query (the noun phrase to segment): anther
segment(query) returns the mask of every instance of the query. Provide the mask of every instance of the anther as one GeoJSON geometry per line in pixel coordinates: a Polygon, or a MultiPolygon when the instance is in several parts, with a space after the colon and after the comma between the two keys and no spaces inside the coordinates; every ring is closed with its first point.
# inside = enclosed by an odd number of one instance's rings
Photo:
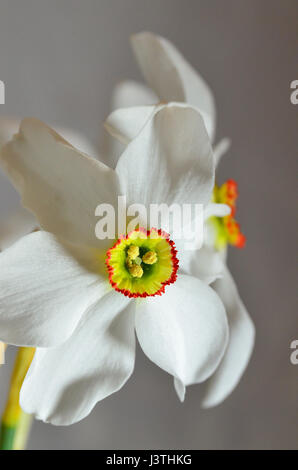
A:
{"type": "Polygon", "coordinates": [[[142,267],[136,264],[135,264],[130,267],[129,266],[129,271],[132,276],[137,278],[141,278],[143,274],[143,270],[142,267]]]}
{"type": "Polygon", "coordinates": [[[130,246],[127,252],[128,257],[132,260],[133,260],[138,257],[139,253],[139,247],[134,245],[130,245],[130,246]]]}
{"type": "Polygon", "coordinates": [[[142,258],[142,261],[146,264],[147,264],[151,265],[156,263],[157,261],[157,256],[156,252],[152,251],[147,251],[142,258]]]}

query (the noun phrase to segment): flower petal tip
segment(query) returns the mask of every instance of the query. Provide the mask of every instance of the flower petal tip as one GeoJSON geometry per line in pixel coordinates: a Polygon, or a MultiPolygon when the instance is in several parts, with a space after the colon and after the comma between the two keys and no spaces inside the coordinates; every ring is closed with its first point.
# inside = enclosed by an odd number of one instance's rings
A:
{"type": "Polygon", "coordinates": [[[174,384],[175,390],[181,403],[182,403],[185,401],[186,389],[185,385],[183,383],[180,379],[175,377],[174,380],[174,384]]]}

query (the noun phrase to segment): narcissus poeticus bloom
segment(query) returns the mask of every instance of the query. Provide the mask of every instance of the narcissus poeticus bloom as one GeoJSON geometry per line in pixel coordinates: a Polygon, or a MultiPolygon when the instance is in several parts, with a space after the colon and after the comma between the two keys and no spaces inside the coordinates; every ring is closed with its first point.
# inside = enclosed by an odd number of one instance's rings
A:
{"type": "Polygon", "coordinates": [[[79,152],[51,129],[33,118],[24,120],[17,136],[1,150],[1,164],[21,194],[23,204],[34,213],[43,230],[26,236],[0,255],[0,339],[13,344],[37,347],[36,352],[20,394],[22,408],[40,419],[57,424],[69,424],[84,418],[98,401],[120,389],[133,372],[135,357],[135,333],[145,354],[160,367],[173,376],[181,398],[187,385],[205,381],[214,373],[223,358],[228,340],[228,325],[224,305],[209,284],[220,276],[221,256],[207,247],[195,250],[196,264],[192,263],[190,254],[184,248],[183,240],[174,240],[170,228],[142,226],[115,239],[97,239],[95,230],[97,206],[103,202],[117,208],[118,197],[125,194],[128,204],[140,204],[149,209],[150,204],[202,204],[209,216],[224,215],[230,210],[226,205],[210,203],[214,184],[214,157],[202,117],[193,107],[182,104],[172,104],[157,109],[121,155],[115,170],[79,152]]]}
{"type": "MultiPolygon", "coordinates": [[[[202,116],[211,141],[215,140],[216,116],[215,100],[209,87],[204,80],[185,59],[169,40],[149,32],[143,32],[132,36],[131,40],[134,53],[149,88],[134,81],[122,82],[116,87],[113,100],[114,111],[109,117],[106,124],[107,131],[124,146],[139,133],[147,120],[159,108],[173,101],[186,102],[197,109],[202,116]]],[[[206,407],[215,406],[225,399],[237,385],[249,361],[254,346],[255,329],[250,317],[239,295],[234,281],[225,263],[228,244],[239,247],[244,246],[245,239],[235,218],[235,212],[237,193],[237,185],[232,179],[220,186],[214,185],[212,200],[216,203],[225,203],[231,208],[231,212],[223,217],[211,216],[206,223],[206,237],[205,242],[208,247],[221,254],[222,261],[220,269],[223,276],[211,285],[221,298],[226,308],[230,330],[229,344],[221,365],[208,381],[202,404],[206,407]]],[[[216,167],[231,143],[226,137],[213,148],[216,167]]],[[[117,161],[120,143],[116,144],[106,136],[107,142],[113,161],[117,161]]],[[[190,257],[189,265],[196,266],[195,257],[190,257]]],[[[176,392],[183,398],[180,386],[176,392]]],[[[182,163],[184,157],[182,152],[180,155],[182,163]]]]}

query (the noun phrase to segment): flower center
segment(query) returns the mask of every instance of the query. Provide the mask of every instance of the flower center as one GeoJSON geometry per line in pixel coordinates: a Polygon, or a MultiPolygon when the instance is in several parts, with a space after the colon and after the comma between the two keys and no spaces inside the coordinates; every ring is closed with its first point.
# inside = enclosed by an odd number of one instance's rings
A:
{"type": "Polygon", "coordinates": [[[217,249],[224,248],[228,243],[239,248],[245,247],[246,237],[242,234],[239,223],[235,220],[236,208],[236,201],[238,197],[238,190],[237,183],[233,180],[230,179],[221,186],[219,188],[216,184],[213,192],[213,202],[227,204],[231,209],[231,214],[224,217],[212,217],[211,219],[216,231],[216,236],[215,245],[217,249]]]}
{"type": "Polygon", "coordinates": [[[140,228],[132,232],[126,236],[122,236],[107,252],[106,264],[109,272],[109,279],[113,288],[118,291],[129,297],[144,297],[164,294],[166,285],[176,282],[178,265],[177,252],[174,242],[169,239],[169,235],[163,231],[154,229],[147,230],[140,228]]]}

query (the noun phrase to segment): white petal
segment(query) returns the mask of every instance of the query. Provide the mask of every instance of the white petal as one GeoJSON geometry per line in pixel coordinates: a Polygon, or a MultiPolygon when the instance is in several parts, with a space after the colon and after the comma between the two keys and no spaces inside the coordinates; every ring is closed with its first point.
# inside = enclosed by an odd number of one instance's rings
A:
{"type": "Polygon", "coordinates": [[[156,113],[161,109],[174,106],[183,108],[192,109],[198,112],[201,112],[196,108],[183,103],[170,103],[166,104],[161,104],[123,108],[116,109],[109,115],[104,124],[107,131],[111,136],[121,143],[123,148],[137,136],[149,120],[153,118],[156,113]]]}
{"type": "Polygon", "coordinates": [[[0,226],[0,251],[6,249],[14,243],[20,238],[30,233],[38,227],[38,224],[34,216],[20,205],[16,211],[6,218],[1,221],[0,226]]]}
{"type": "Polygon", "coordinates": [[[23,409],[37,418],[56,425],[69,425],[82,419],[89,414],[97,402],[120,389],[132,373],[134,366],[135,348],[134,325],[134,313],[128,299],[113,290],[96,304],[89,309],[71,338],[61,346],[44,350],[38,349],[23,385],[20,396],[20,402],[23,409]]]}
{"type": "Polygon", "coordinates": [[[195,109],[182,105],[172,104],[160,108],[147,123],[141,132],[128,146],[119,161],[116,170],[121,181],[122,192],[128,196],[129,203],[141,203],[148,207],[150,203],[162,204],[187,203],[193,204],[198,203],[203,204],[209,202],[214,184],[214,166],[212,150],[208,136],[205,129],[201,115],[195,109]]]}
{"type": "Polygon", "coordinates": [[[231,143],[230,139],[226,138],[223,138],[214,148],[214,152],[215,166],[217,167],[220,162],[223,155],[227,152],[230,147],[231,143]]]}
{"type": "Polygon", "coordinates": [[[228,205],[219,203],[209,203],[204,210],[204,220],[206,220],[211,217],[214,216],[219,217],[223,217],[228,215],[231,213],[231,209],[228,205]]]}
{"type": "Polygon", "coordinates": [[[249,361],[253,349],[255,333],[254,326],[240,298],[235,284],[229,272],[226,267],[223,278],[215,282],[214,288],[222,300],[225,306],[228,318],[230,333],[229,343],[223,359],[219,367],[207,383],[205,394],[202,405],[205,409],[217,405],[225,399],[233,390],[237,385],[249,361]]]}
{"type": "Polygon", "coordinates": [[[191,251],[184,250],[183,252],[178,249],[179,267],[179,271],[192,276],[196,277],[205,283],[210,284],[217,279],[222,277],[223,268],[222,259],[219,253],[212,249],[206,246],[204,246],[198,250],[191,251]],[[179,256],[179,252],[183,256],[179,256]]]}
{"type": "Polygon", "coordinates": [[[162,101],[170,102],[173,101],[184,101],[199,108],[204,117],[206,127],[211,139],[213,139],[215,128],[215,106],[213,96],[211,90],[202,78],[184,58],[178,50],[167,40],[161,37],[148,32],[143,32],[132,36],[132,47],[139,65],[148,84],[155,92],[162,101]]]}
{"type": "Polygon", "coordinates": [[[95,147],[84,137],[76,131],[71,129],[58,127],[53,125],[53,129],[59,134],[68,142],[74,147],[79,150],[79,151],[84,153],[95,158],[98,158],[98,153],[95,147]]]}
{"type": "MultiPolygon", "coordinates": [[[[123,108],[145,105],[151,105],[158,102],[158,98],[156,96],[149,88],[142,84],[132,80],[128,80],[119,83],[112,92],[111,111],[123,108]]],[[[102,136],[103,148],[103,154],[108,157],[106,160],[108,165],[114,168],[121,154],[124,150],[125,146],[111,135],[106,129],[102,136]]]]}
{"type": "Polygon", "coordinates": [[[20,133],[2,149],[0,161],[4,169],[22,195],[23,205],[32,211],[36,216],[42,228],[59,236],[70,242],[94,246],[98,246],[100,242],[96,237],[95,232],[96,219],[95,210],[99,203],[109,203],[116,207],[118,182],[115,172],[101,163],[80,153],[52,130],[38,120],[26,119],[21,124],[20,133]]]}
{"type": "Polygon", "coordinates": [[[149,119],[153,117],[154,114],[159,107],[155,106],[137,106],[139,107],[120,108],[111,113],[105,122],[105,127],[111,136],[116,139],[123,144],[126,145],[137,136],[149,119]]]}
{"type": "MultiPolygon", "coordinates": [[[[9,216],[1,220],[0,229],[0,251],[5,249],[12,245],[19,238],[31,232],[38,227],[38,223],[32,214],[20,205],[19,203],[14,210],[11,210],[9,216]]],[[[57,128],[57,131],[65,138],[80,150],[90,154],[96,155],[94,148],[88,143],[86,139],[76,132],[66,128],[57,128]]],[[[5,117],[0,117],[0,146],[9,141],[18,131],[21,120],[5,117]]]]}
{"type": "Polygon", "coordinates": [[[25,237],[0,254],[0,339],[5,342],[18,345],[47,347],[57,345],[64,341],[71,335],[84,312],[109,289],[105,276],[101,274],[102,262],[97,251],[89,249],[83,249],[60,243],[53,235],[45,232],[36,232],[25,237]]]}
{"type": "MultiPolygon", "coordinates": [[[[104,124],[106,130],[116,141],[120,143],[122,151],[124,150],[125,146],[135,138],[144,127],[150,118],[152,118],[154,114],[164,107],[171,107],[174,103],[169,103],[167,104],[160,104],[145,106],[140,106],[117,109],[110,114],[104,124]]],[[[191,108],[198,112],[203,116],[201,112],[198,108],[182,103],[175,103],[176,106],[187,108],[191,108]]]]}
{"type": "Polygon", "coordinates": [[[174,378],[174,386],[179,399],[180,399],[181,402],[184,402],[186,393],[186,387],[181,381],[181,380],[175,377],[174,378]]]}
{"type": "Polygon", "coordinates": [[[194,277],[179,275],[175,284],[167,287],[165,294],[158,298],[149,298],[137,306],[136,315],[136,330],[138,339],[143,350],[148,357],[160,367],[181,381],[184,386],[206,380],[215,370],[223,356],[228,338],[228,326],[224,308],[219,298],[211,288],[194,277]]]}
{"type": "MultiPolygon", "coordinates": [[[[90,155],[96,156],[97,152],[87,139],[77,132],[71,129],[57,126],[53,124],[53,128],[75,147],[81,151],[90,155]]],[[[0,146],[12,139],[13,135],[17,133],[20,127],[21,119],[17,119],[5,117],[0,117],[0,146]]]]}

